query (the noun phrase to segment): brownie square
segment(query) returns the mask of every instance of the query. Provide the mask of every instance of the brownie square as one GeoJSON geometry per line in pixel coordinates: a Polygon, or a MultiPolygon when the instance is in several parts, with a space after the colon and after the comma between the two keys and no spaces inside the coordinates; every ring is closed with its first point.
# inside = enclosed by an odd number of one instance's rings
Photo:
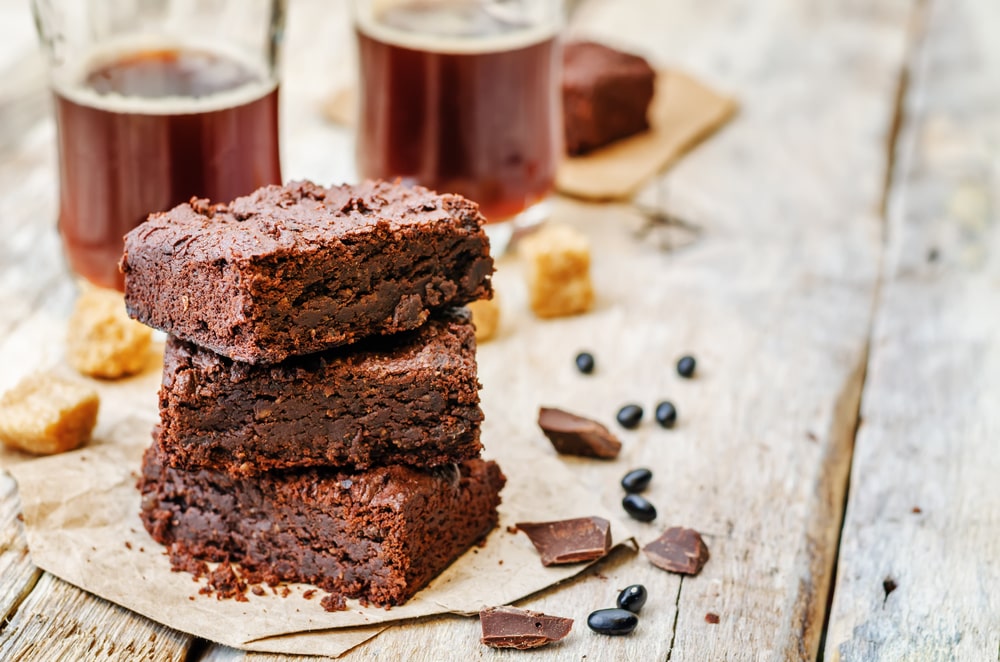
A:
{"type": "Polygon", "coordinates": [[[452,309],[415,331],[368,340],[354,345],[265,365],[236,362],[171,336],[167,341],[160,398],[160,447],[171,466],[188,469],[209,468],[247,476],[267,470],[315,466],[343,466],[360,470],[378,464],[405,464],[428,467],[474,458],[480,454],[479,427],[483,417],[479,402],[474,329],[466,309],[452,309]]]}
{"type": "Polygon", "coordinates": [[[639,56],[623,52],[595,42],[577,41],[565,45],[562,89],[566,150],[571,155],[579,155],[648,129],[647,111],[653,97],[655,73],[646,60],[639,56]]]}
{"type": "Polygon", "coordinates": [[[142,494],[141,519],[154,540],[169,547],[172,557],[239,563],[245,577],[251,581],[311,583],[331,593],[383,606],[402,604],[496,525],[499,493],[506,480],[496,463],[478,459],[425,471],[394,465],[351,473],[320,469],[265,474],[249,479],[206,470],[190,472],[169,468],[155,444],[145,452],[139,488],[142,494]]]}
{"type": "Polygon", "coordinates": [[[419,327],[432,312],[491,296],[492,259],[477,204],[456,195],[438,195],[423,188],[377,182],[322,188],[304,181],[283,186],[269,186],[224,205],[196,199],[164,213],[154,214],[126,236],[122,264],[128,313],[137,320],[232,359],[253,363],[272,363],[354,342],[369,336],[391,334],[419,327]]]}

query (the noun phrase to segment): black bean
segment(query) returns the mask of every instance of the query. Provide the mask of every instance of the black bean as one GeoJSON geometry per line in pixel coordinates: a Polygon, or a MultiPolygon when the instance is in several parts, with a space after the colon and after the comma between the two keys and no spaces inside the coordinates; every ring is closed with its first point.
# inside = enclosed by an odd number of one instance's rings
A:
{"type": "Polygon", "coordinates": [[[629,404],[622,407],[617,414],[616,418],[620,425],[628,429],[635,429],[639,424],[643,415],[643,410],[640,406],[633,404],[629,404]]]}
{"type": "Polygon", "coordinates": [[[652,472],[648,469],[644,468],[640,468],[629,471],[621,480],[621,485],[627,493],[639,493],[645,490],[648,486],[652,477],[652,472]]]}
{"type": "Polygon", "coordinates": [[[635,519],[644,522],[649,522],[654,520],[657,515],[655,507],[645,498],[636,494],[628,494],[623,498],[622,505],[628,514],[635,519]]]}
{"type": "Polygon", "coordinates": [[[663,401],[656,406],[655,413],[655,418],[660,425],[665,428],[673,428],[677,419],[677,412],[675,407],[670,401],[663,401]]]}
{"type": "Polygon", "coordinates": [[[694,357],[688,355],[680,358],[677,363],[677,371],[680,376],[686,378],[691,378],[695,371],[696,365],[696,361],[694,357]]]}
{"type": "Polygon", "coordinates": [[[594,610],[588,617],[587,622],[589,628],[596,633],[608,635],[627,635],[635,629],[638,623],[638,617],[633,613],[624,609],[616,608],[594,610]]]}
{"type": "Polygon", "coordinates": [[[620,592],[616,603],[618,607],[633,613],[638,614],[646,602],[647,598],[647,591],[644,586],[639,584],[629,586],[620,592]]]}
{"type": "Polygon", "coordinates": [[[594,371],[595,365],[595,361],[593,355],[588,352],[581,352],[576,356],[575,361],[577,369],[584,374],[590,374],[594,371]]]}

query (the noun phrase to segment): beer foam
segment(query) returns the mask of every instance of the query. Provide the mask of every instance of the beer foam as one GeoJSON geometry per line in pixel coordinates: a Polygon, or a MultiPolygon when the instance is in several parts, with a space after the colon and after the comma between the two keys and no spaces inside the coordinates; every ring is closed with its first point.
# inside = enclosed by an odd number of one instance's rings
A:
{"type": "Polygon", "coordinates": [[[458,3],[441,5],[421,4],[388,6],[360,10],[355,16],[355,23],[359,32],[377,41],[413,50],[453,54],[478,54],[514,50],[531,46],[555,37],[561,26],[558,17],[549,17],[545,20],[523,20],[497,12],[493,13],[479,4],[458,3]],[[466,8],[473,10],[463,16],[461,10],[466,8]],[[407,27],[393,23],[407,22],[407,27]]]}
{"type": "Polygon", "coordinates": [[[77,104],[110,112],[151,115],[182,115],[217,111],[247,104],[265,96],[277,88],[278,82],[261,63],[254,61],[234,49],[221,48],[215,44],[207,45],[202,42],[190,42],[153,36],[135,36],[106,44],[91,51],[72,67],[65,67],[61,74],[53,78],[52,87],[57,94],[77,104]],[[205,52],[237,63],[259,79],[234,88],[198,97],[177,95],[173,96],[145,97],[124,95],[116,92],[100,93],[87,86],[86,79],[89,74],[103,66],[137,53],[154,50],[181,50],[205,52]]]}

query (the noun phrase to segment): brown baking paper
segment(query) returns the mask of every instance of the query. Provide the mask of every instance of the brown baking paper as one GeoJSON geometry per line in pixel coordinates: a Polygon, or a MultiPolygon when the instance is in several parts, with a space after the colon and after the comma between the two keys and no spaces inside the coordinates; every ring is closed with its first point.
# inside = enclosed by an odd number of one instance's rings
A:
{"type": "MultiPolygon", "coordinates": [[[[620,544],[628,535],[624,526],[600,504],[599,498],[581,487],[569,469],[537,440],[483,439],[508,477],[500,513],[500,525],[489,536],[484,547],[471,549],[408,603],[391,609],[363,608],[351,600],[347,611],[328,613],[320,607],[321,590],[310,601],[301,596],[310,586],[292,584],[290,596],[248,594],[248,603],[197,594],[200,587],[189,574],[172,572],[162,547],[149,537],[138,518],[140,502],[136,484],[142,452],[150,442],[150,431],[156,420],[156,392],[160,379],[159,370],[152,366],[144,375],[116,382],[91,381],[103,399],[94,440],[81,450],[28,462],[12,462],[9,454],[1,458],[18,483],[31,560],[41,568],[81,588],[180,631],[237,648],[266,652],[339,655],[377,634],[393,621],[444,613],[471,614],[488,605],[508,604],[581,572],[583,565],[544,568],[526,536],[507,532],[506,528],[519,521],[599,515],[612,521],[613,542],[620,544]]],[[[70,368],[56,366],[56,371],[72,374],[70,368]]]]}
{"type": "MultiPolygon", "coordinates": [[[[737,109],[735,100],[719,93],[686,74],[676,70],[660,70],[657,75],[654,98],[649,109],[650,130],[584,155],[564,159],[557,170],[556,187],[560,193],[591,200],[610,200],[630,197],[655,174],[669,167],[699,142],[713,133],[734,115],[737,109]]],[[[351,86],[335,92],[326,103],[324,110],[326,117],[335,123],[351,126],[355,123],[356,107],[356,90],[351,86]]]]}

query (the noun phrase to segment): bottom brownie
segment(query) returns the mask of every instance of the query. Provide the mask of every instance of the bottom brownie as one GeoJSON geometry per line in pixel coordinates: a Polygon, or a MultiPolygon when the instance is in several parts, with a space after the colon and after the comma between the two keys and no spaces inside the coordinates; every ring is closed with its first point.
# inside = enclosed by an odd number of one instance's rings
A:
{"type": "Polygon", "coordinates": [[[237,563],[246,572],[268,583],[287,581],[311,583],[330,593],[382,606],[402,604],[496,525],[499,493],[506,480],[496,463],[478,459],[430,470],[417,470],[396,464],[353,473],[316,469],[239,478],[215,470],[185,471],[169,468],[155,444],[145,452],[139,488],[142,494],[141,519],[154,540],[168,546],[173,556],[237,563]]]}

